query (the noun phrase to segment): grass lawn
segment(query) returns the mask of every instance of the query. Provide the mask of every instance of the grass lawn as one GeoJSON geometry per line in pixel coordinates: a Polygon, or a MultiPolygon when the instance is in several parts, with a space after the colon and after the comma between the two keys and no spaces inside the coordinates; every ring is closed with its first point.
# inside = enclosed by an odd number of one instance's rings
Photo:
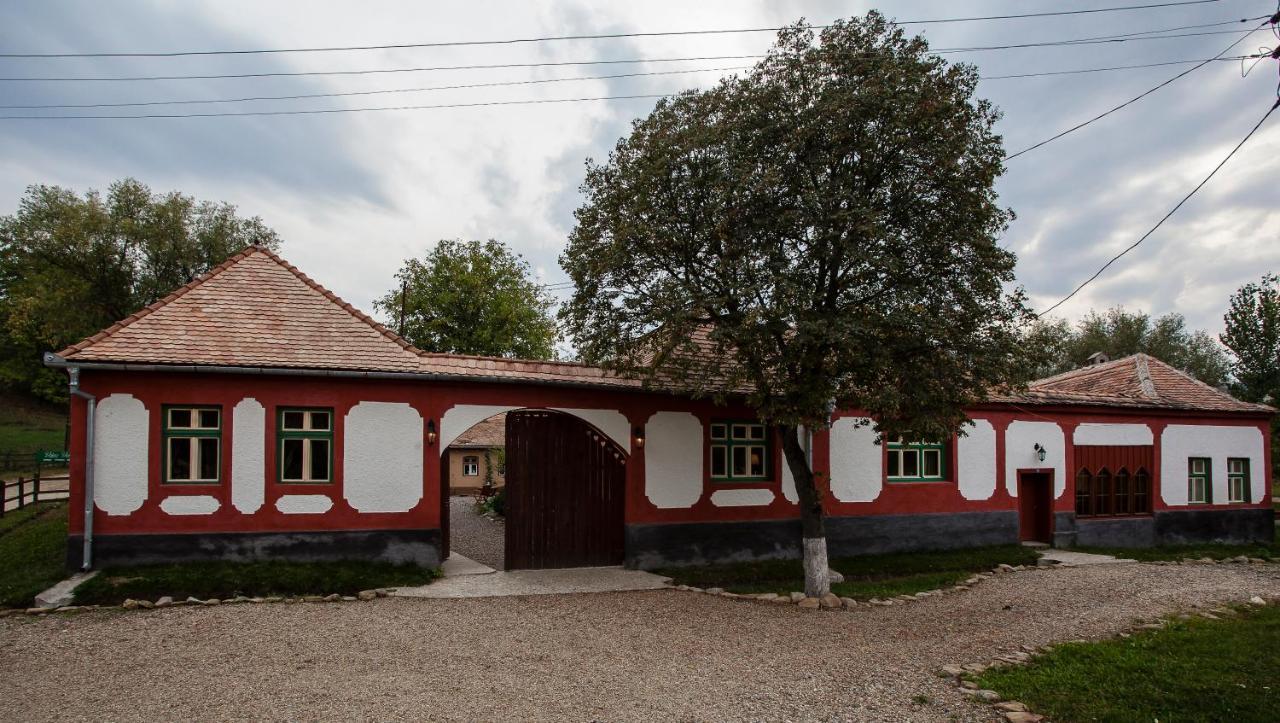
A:
{"type": "MultiPolygon", "coordinates": [[[[832,592],[839,596],[857,599],[881,598],[930,590],[955,584],[974,573],[989,570],[997,564],[1034,564],[1038,556],[1034,550],[1017,545],[945,551],[900,553],[838,558],[830,560],[830,567],[846,576],[845,582],[832,585],[832,592]]],[[[803,569],[800,560],[773,560],[710,566],[664,568],[653,572],[673,578],[675,583],[705,588],[717,586],[736,593],[790,592],[803,590],[803,569]]]]}
{"type": "Polygon", "coordinates": [[[21,454],[26,457],[7,477],[31,472],[33,467],[30,455],[39,449],[60,450],[64,448],[67,417],[65,409],[12,393],[0,392],[0,464],[4,463],[5,453],[21,454]]]}
{"type": "Polygon", "coordinates": [[[153,600],[167,595],[179,600],[189,597],[206,598],[228,598],[236,596],[292,596],[335,593],[349,595],[371,588],[422,585],[434,580],[438,572],[410,564],[399,565],[364,561],[297,563],[278,561],[248,562],[210,562],[109,568],[77,588],[74,598],[77,604],[118,604],[128,598],[153,600]]]}
{"type": "Polygon", "coordinates": [[[67,512],[65,503],[52,503],[35,506],[7,513],[0,523],[0,607],[30,607],[36,595],[65,577],[65,553],[67,534],[67,512]]]}
{"type": "Polygon", "coordinates": [[[1269,545],[1262,543],[1246,545],[1236,545],[1207,543],[1203,544],[1169,546],[1146,548],[1093,547],[1081,547],[1076,549],[1082,552],[1105,554],[1142,561],[1157,561],[1206,558],[1224,559],[1242,555],[1265,559],[1280,559],[1280,544],[1269,545]]]}
{"type": "Polygon", "coordinates": [[[1163,630],[1139,633],[1127,639],[1059,645],[1027,666],[995,669],[976,677],[979,684],[1056,721],[1232,721],[1236,723],[1277,720],[1280,701],[1280,608],[1269,607],[1246,612],[1235,618],[1178,622],[1163,630]]]}

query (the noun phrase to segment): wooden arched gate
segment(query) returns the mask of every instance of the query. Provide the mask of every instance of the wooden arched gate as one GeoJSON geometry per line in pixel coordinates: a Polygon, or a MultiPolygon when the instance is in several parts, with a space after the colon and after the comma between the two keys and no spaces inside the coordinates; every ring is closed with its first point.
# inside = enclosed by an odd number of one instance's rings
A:
{"type": "Polygon", "coordinates": [[[506,512],[505,565],[507,569],[530,569],[619,565],[624,559],[625,452],[614,442],[584,421],[570,414],[546,410],[522,410],[508,413],[506,423],[506,512]]]}

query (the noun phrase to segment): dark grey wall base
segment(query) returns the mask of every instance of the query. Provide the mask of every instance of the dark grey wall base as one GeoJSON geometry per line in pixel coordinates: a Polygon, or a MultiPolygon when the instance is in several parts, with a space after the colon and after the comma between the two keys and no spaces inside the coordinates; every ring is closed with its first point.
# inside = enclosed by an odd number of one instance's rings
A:
{"type": "MultiPolygon", "coordinates": [[[[626,531],[626,564],[638,569],[800,557],[801,530],[799,520],[628,525],[626,531]]],[[[975,513],[830,517],[825,520],[830,556],[843,556],[917,550],[934,550],[1018,543],[1018,519],[1015,511],[975,513]]]]}
{"type": "Polygon", "coordinates": [[[1054,525],[1052,546],[1056,548],[1068,549],[1084,543],[1077,543],[1078,530],[1076,518],[1074,512],[1054,512],[1054,525]]]}
{"type": "Polygon", "coordinates": [[[1078,531],[1076,541],[1079,546],[1113,547],[1150,547],[1156,545],[1156,528],[1154,518],[1148,517],[1126,517],[1110,519],[1078,519],[1076,523],[1078,531]]]}
{"type": "MultiPolygon", "coordinates": [[[[398,563],[413,563],[426,567],[437,567],[440,563],[441,535],[439,529],[312,532],[149,534],[139,535],[96,535],[93,540],[93,563],[95,568],[116,565],[152,564],[199,560],[253,561],[260,560],[286,560],[303,562],[349,560],[371,560],[398,563]]],[[[75,535],[68,538],[67,563],[69,569],[79,569],[83,560],[83,537],[75,535]]]]}
{"type": "Polygon", "coordinates": [[[1213,542],[1235,544],[1259,542],[1272,542],[1275,538],[1276,516],[1274,510],[1267,509],[1219,510],[1185,510],[1157,512],[1154,516],[1155,537],[1158,545],[1170,545],[1213,542]]]}

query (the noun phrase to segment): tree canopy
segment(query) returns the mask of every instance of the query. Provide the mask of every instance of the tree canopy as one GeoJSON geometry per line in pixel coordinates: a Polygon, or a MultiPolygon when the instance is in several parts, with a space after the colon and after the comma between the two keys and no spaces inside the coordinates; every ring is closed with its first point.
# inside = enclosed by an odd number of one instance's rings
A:
{"type": "Polygon", "coordinates": [[[1048,376],[1083,366],[1090,355],[1100,351],[1114,359],[1140,352],[1149,354],[1213,386],[1222,386],[1227,383],[1231,369],[1230,361],[1224,349],[1205,330],[1187,330],[1184,317],[1177,313],[1170,313],[1154,318],[1140,311],[1130,312],[1121,307],[1114,307],[1103,313],[1092,311],[1074,325],[1065,319],[1055,318],[1037,321],[1027,333],[1027,345],[1038,357],[1035,377],[1048,376]]]}
{"type": "Polygon", "coordinates": [[[482,241],[442,240],[422,259],[408,259],[396,276],[401,283],[374,304],[412,344],[426,351],[536,359],[554,359],[558,330],[552,311],[554,303],[549,294],[534,279],[528,263],[497,240],[482,241]]]}
{"type": "Polygon", "coordinates": [[[1231,298],[1229,309],[1224,318],[1225,329],[1220,339],[1234,354],[1232,369],[1235,379],[1234,390],[1239,397],[1248,401],[1276,404],[1280,401],[1280,276],[1268,273],[1258,282],[1243,285],[1231,298]]]}
{"type": "Polygon", "coordinates": [[[276,234],[256,218],[241,218],[233,205],[198,200],[176,191],[157,195],[137,180],[127,179],[112,184],[105,196],[92,189],[83,196],[58,186],[30,185],[15,214],[0,218],[0,383],[49,400],[65,399],[65,376],[42,367],[42,353],[63,348],[106,327],[188,283],[245,246],[256,244],[275,249],[280,244],[276,234]]]}
{"type": "MultiPolygon", "coordinates": [[[[1003,169],[1003,148],[992,127],[999,114],[987,101],[974,98],[978,75],[972,66],[949,64],[927,52],[927,44],[875,14],[836,22],[816,35],[802,22],[783,30],[765,59],[744,75],[726,79],[710,90],[686,92],[660,102],[601,163],[588,162],[583,204],[561,262],[577,286],[561,315],[585,360],[720,399],[740,391],[762,419],[775,425],[800,496],[808,573],[820,553],[810,543],[823,537],[821,504],[796,428],[826,426],[831,405],[867,410],[883,434],[929,440],[952,435],[965,419],[964,407],[985,397],[990,386],[1018,377],[1021,327],[1029,317],[1021,290],[1005,291],[1013,281],[1014,255],[995,243],[1013,214],[999,205],[992,185],[1003,169]]],[[[826,590],[826,582],[807,574],[807,591],[826,590]]]]}

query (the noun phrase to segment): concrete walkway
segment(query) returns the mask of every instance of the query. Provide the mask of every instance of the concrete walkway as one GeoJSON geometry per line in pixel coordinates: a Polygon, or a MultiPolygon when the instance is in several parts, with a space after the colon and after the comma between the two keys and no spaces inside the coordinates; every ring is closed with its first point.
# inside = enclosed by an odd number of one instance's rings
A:
{"type": "Polygon", "coordinates": [[[474,575],[481,575],[495,573],[495,569],[456,552],[452,552],[440,566],[442,576],[447,578],[474,575]]]}
{"type": "Polygon", "coordinates": [[[467,598],[654,590],[664,588],[670,579],[642,571],[628,570],[618,567],[594,567],[565,569],[500,571],[489,574],[451,574],[446,570],[443,578],[429,585],[399,589],[392,595],[400,597],[427,598],[467,598]]]}
{"type": "Polygon", "coordinates": [[[1065,567],[1072,567],[1089,565],[1136,562],[1135,560],[1124,558],[1119,558],[1109,555],[1086,553],[1064,549],[1049,548],[1042,552],[1042,558],[1056,562],[1065,567]]]}

